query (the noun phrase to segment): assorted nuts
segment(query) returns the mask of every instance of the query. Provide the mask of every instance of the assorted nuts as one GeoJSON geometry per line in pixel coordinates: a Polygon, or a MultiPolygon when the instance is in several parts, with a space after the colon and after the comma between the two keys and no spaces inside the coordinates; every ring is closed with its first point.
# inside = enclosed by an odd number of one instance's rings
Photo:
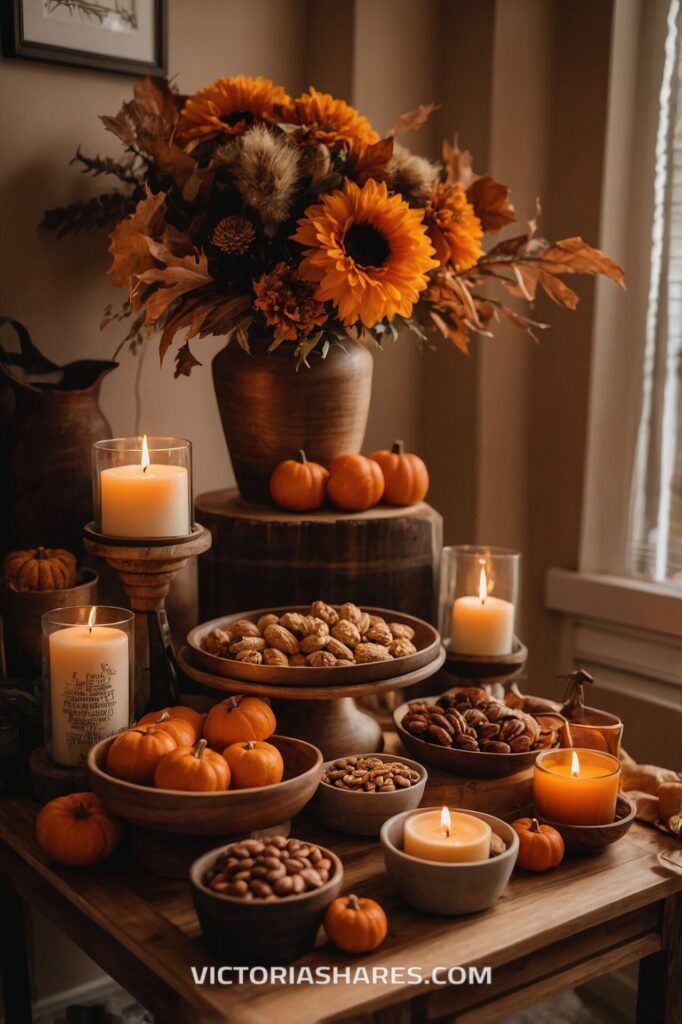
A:
{"type": "Polygon", "coordinates": [[[346,603],[337,608],[318,600],[312,603],[307,614],[291,611],[279,616],[273,613],[263,614],[256,623],[242,619],[225,627],[211,630],[202,641],[203,649],[216,656],[251,664],[287,667],[334,667],[390,660],[416,653],[413,628],[407,624],[388,622],[379,616],[371,615],[353,603],[346,603]]]}
{"type": "Polygon", "coordinates": [[[311,891],[319,888],[327,882],[333,872],[333,863],[318,846],[294,838],[288,839],[281,836],[274,836],[264,839],[248,839],[229,845],[218,857],[211,868],[205,872],[202,882],[214,893],[248,901],[258,900],[271,901],[311,891]]]}
{"type": "Polygon", "coordinates": [[[375,757],[351,756],[336,760],[328,767],[322,777],[322,781],[341,789],[356,792],[369,792],[384,793],[409,788],[421,780],[421,774],[400,762],[387,762],[375,757]]]}

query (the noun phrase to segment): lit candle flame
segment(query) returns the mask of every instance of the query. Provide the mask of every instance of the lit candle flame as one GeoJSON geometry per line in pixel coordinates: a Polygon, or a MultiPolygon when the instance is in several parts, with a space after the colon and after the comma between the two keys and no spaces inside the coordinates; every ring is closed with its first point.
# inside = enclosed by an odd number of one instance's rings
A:
{"type": "Polygon", "coordinates": [[[87,625],[91,633],[95,622],[96,614],[96,610],[97,612],[96,606],[93,606],[90,611],[87,625]]]}
{"type": "Polygon", "coordinates": [[[571,768],[571,777],[578,777],[580,772],[580,764],[579,759],[577,754],[574,750],[572,753],[571,768]]]}
{"type": "Polygon", "coordinates": [[[443,806],[441,812],[441,816],[440,820],[441,826],[444,830],[447,837],[450,838],[451,821],[451,817],[449,809],[445,806],[443,806]]]}
{"type": "Polygon", "coordinates": [[[143,437],[142,448],[141,461],[141,465],[143,468],[143,474],[150,464],[150,459],[147,438],[146,433],[143,437]]]}
{"type": "Polygon", "coordinates": [[[485,568],[483,565],[480,570],[479,585],[479,597],[481,604],[485,603],[487,596],[487,578],[485,568]]]}

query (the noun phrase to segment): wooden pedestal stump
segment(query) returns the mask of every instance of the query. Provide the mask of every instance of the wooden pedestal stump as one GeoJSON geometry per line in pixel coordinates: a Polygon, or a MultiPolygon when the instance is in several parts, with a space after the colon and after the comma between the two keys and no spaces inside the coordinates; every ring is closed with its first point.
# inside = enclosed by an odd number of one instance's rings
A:
{"type": "Polygon", "coordinates": [[[442,543],[442,516],[424,502],[404,509],[379,506],[362,513],[347,514],[327,508],[316,512],[296,514],[244,502],[235,489],[204,493],[196,501],[196,520],[212,532],[213,546],[199,558],[200,617],[203,621],[240,610],[306,604],[320,598],[331,603],[353,601],[359,604],[395,609],[436,623],[439,592],[439,565],[442,543]]]}

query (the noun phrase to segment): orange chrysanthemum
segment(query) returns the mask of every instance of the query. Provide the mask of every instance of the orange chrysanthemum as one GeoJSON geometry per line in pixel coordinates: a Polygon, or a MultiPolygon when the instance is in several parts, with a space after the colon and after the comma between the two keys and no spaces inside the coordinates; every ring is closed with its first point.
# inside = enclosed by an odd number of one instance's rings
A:
{"type": "Polygon", "coordinates": [[[306,339],[317,328],[322,326],[327,320],[328,316],[323,304],[314,297],[314,288],[308,283],[301,280],[297,273],[284,262],[279,262],[272,271],[254,282],[254,291],[257,297],[254,304],[256,308],[262,312],[268,325],[274,328],[275,341],[306,339]]]}
{"type": "Polygon", "coordinates": [[[467,270],[478,261],[484,252],[480,244],[483,234],[481,223],[467,199],[466,194],[460,186],[446,183],[439,183],[434,186],[426,203],[424,218],[428,228],[428,232],[440,263],[445,265],[449,260],[457,271],[467,270]]]}
{"type": "Polygon", "coordinates": [[[380,136],[374,130],[368,120],[349,104],[326,93],[322,93],[311,87],[309,91],[295,100],[284,118],[290,122],[301,126],[300,136],[303,140],[312,144],[323,143],[331,148],[343,144],[349,146],[355,143],[366,145],[379,141],[380,136]]]}
{"type": "Polygon", "coordinates": [[[242,75],[230,78],[221,78],[189,98],[182,109],[177,136],[182,143],[195,139],[204,140],[223,135],[231,136],[242,135],[255,121],[278,122],[284,108],[290,106],[291,100],[282,87],[273,85],[272,81],[259,76],[255,78],[242,75]]]}
{"type": "Polygon", "coordinates": [[[367,329],[398,314],[408,318],[420,293],[427,285],[427,272],[437,266],[422,217],[422,211],[411,209],[399,195],[389,196],[386,185],[370,180],[362,187],[347,179],[343,189],[323,195],[321,203],[309,207],[292,238],[307,247],[298,270],[304,279],[317,283],[315,297],[321,301],[331,300],[337,308],[340,319],[346,326],[360,321],[367,329]]]}

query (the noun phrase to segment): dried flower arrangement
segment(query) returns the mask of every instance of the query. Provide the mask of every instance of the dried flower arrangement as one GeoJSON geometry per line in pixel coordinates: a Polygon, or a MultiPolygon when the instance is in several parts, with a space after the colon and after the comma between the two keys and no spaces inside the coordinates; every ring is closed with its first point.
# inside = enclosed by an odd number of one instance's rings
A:
{"type": "Polygon", "coordinates": [[[104,323],[133,316],[126,340],[134,348],[145,334],[161,331],[160,352],[162,359],[179,330],[188,332],[176,355],[176,374],[189,374],[198,361],[189,348],[190,338],[228,334],[248,351],[250,334],[268,332],[274,348],[285,342],[303,364],[314,349],[324,357],[331,343],[354,339],[378,344],[406,328],[423,340],[434,330],[467,352],[470,333],[488,334],[501,316],[532,334],[544,326],[492,295],[484,286],[494,279],[510,294],[533,304],[538,285],[560,306],[575,308],[579,297],[559,277],[576,273],[603,274],[623,285],[623,272],[617,264],[576,236],[552,244],[537,236],[535,219],[523,233],[484,249],[483,238],[517,221],[507,187],[473,170],[470,154],[446,143],[440,163],[415,155],[396,141],[398,135],[421,126],[434,108],[428,105],[402,117],[386,138],[381,138],[365,118],[345,102],[313,89],[294,100],[266,78],[222,78],[190,97],[180,96],[165,80],[146,78],[116,116],[101,120],[126,146],[125,159],[75,157],[86,173],[114,175],[127,188],[45,213],[44,225],[62,235],[91,226],[111,226],[112,282],[128,289],[128,298],[119,312],[108,307],[104,323]]]}

